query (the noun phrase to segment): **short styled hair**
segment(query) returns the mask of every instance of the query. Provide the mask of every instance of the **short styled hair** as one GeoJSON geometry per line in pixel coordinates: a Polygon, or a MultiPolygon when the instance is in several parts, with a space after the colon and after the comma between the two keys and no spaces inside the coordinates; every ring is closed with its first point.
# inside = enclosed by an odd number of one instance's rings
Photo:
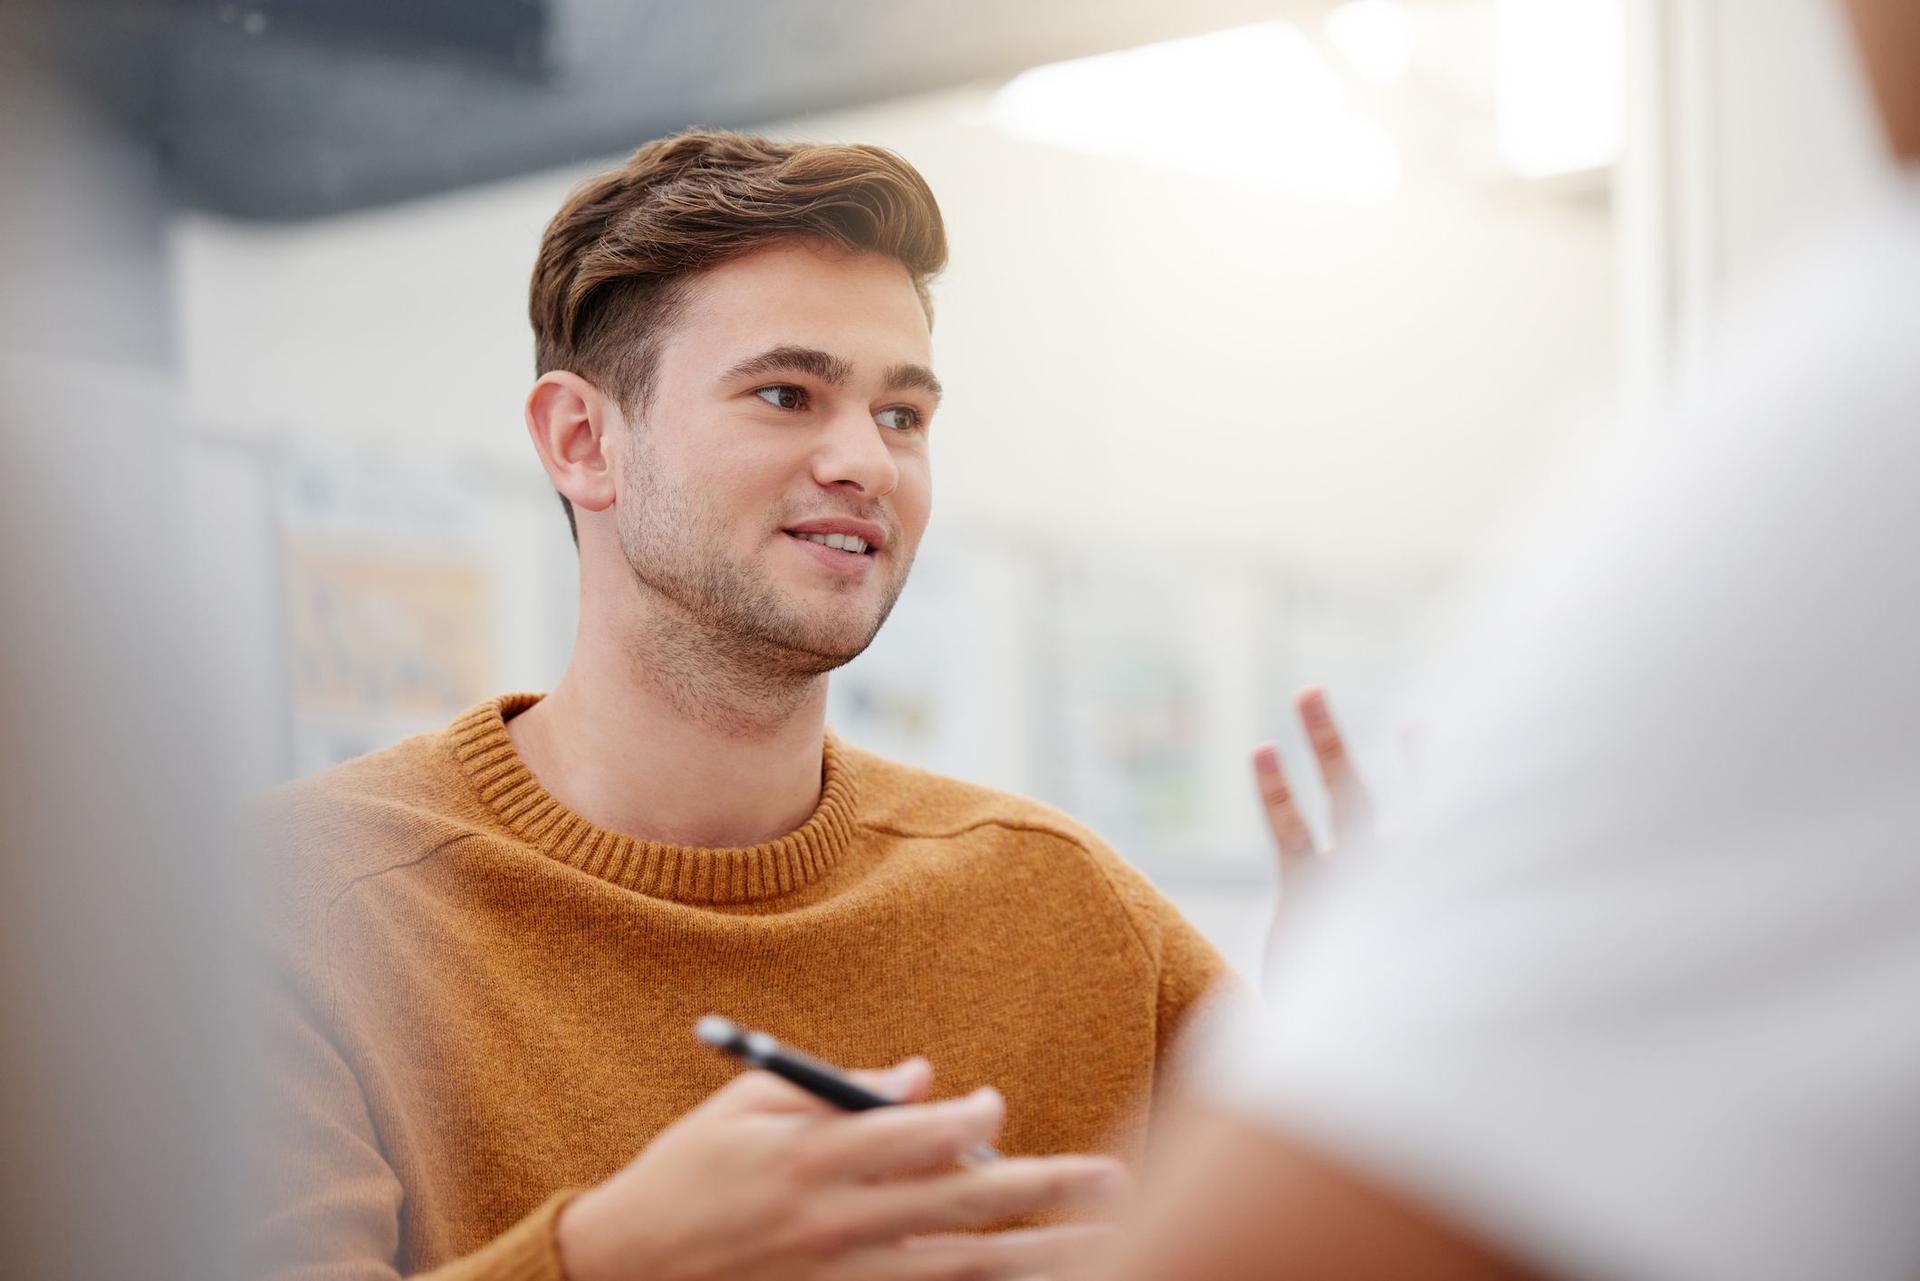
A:
{"type": "MultiPolygon", "coordinates": [[[[558,369],[572,371],[613,397],[629,415],[645,410],[664,337],[675,321],[693,276],[732,258],[784,239],[809,238],[892,257],[906,268],[930,320],[929,280],[945,266],[947,251],[942,215],[929,186],[913,166],[891,151],[867,145],[788,143],[733,132],[696,130],[646,143],[615,170],[596,176],[573,191],[543,233],[531,281],[529,305],[537,375],[558,369]]],[[[577,523],[569,500],[560,498],[577,543],[577,523]]]]}

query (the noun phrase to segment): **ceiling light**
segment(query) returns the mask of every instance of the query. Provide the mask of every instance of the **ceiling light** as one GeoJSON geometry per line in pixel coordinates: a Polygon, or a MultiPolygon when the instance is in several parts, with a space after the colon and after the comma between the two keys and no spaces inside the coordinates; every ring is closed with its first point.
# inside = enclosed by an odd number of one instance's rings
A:
{"type": "Polygon", "coordinates": [[[1623,0],[1499,0],[1497,7],[1497,119],[1501,156],[1509,168],[1525,177],[1541,177],[1608,167],[1617,160],[1622,140],[1624,107],[1623,0]]]}
{"type": "Polygon", "coordinates": [[[1399,184],[1399,153],[1382,124],[1355,108],[1341,78],[1294,25],[1277,20],[1034,68],[1013,79],[996,94],[988,111],[994,127],[1020,138],[1271,190],[1346,201],[1373,202],[1389,199],[1399,184]]]}
{"type": "Polygon", "coordinates": [[[1387,84],[1403,76],[1411,64],[1414,48],[1414,30],[1405,5],[1395,0],[1351,0],[1329,13],[1324,21],[1324,30],[1328,41],[1360,76],[1376,84],[1387,84]]]}

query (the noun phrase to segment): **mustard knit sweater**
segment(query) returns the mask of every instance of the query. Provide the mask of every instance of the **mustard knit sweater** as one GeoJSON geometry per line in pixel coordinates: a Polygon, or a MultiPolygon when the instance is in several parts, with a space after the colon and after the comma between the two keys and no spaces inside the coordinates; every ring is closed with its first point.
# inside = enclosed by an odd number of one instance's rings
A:
{"type": "Polygon", "coordinates": [[[269,1275],[308,1281],[386,1278],[432,1271],[436,1281],[561,1279],[551,1227],[568,1191],[604,1180],[737,1069],[691,1036],[698,1017],[717,1012],[847,1066],[880,1066],[917,1052],[935,1064],[937,1098],[993,1083],[1009,1102],[999,1147],[1011,1154],[1106,1151],[1137,1157],[1138,1117],[1184,1012],[1224,971],[1219,957],[1165,899],[1087,830],[1038,804],[892,763],[827,738],[820,805],[805,825],[772,843],[715,851],[656,844],[593,826],[544,792],[515,752],[504,722],[538,697],[519,694],[480,705],[450,725],[293,786],[272,807],[286,875],[274,888],[270,1176],[262,1181],[269,1275]]]}

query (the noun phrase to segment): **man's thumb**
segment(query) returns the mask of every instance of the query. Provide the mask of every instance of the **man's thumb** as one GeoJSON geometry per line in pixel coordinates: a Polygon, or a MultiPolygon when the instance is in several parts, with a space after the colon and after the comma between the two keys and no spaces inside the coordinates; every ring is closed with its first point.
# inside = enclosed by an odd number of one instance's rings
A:
{"type": "Polygon", "coordinates": [[[933,1077],[931,1065],[926,1059],[914,1056],[886,1069],[856,1071],[849,1074],[862,1086],[897,1102],[908,1103],[921,1101],[926,1098],[931,1088],[933,1077]]]}

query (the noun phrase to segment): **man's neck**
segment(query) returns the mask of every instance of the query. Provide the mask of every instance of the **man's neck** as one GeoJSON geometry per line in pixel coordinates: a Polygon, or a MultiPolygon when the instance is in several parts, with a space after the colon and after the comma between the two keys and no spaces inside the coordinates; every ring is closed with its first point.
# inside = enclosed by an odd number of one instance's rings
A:
{"type": "Polygon", "coordinates": [[[717,717],[689,704],[681,692],[648,670],[645,659],[612,646],[591,644],[584,627],[568,669],[550,695],[509,722],[507,730],[529,771],[554,798],[594,824],[646,840],[710,848],[741,847],[775,839],[803,825],[819,804],[827,680],[817,677],[795,700],[778,700],[760,716],[717,717]]]}

